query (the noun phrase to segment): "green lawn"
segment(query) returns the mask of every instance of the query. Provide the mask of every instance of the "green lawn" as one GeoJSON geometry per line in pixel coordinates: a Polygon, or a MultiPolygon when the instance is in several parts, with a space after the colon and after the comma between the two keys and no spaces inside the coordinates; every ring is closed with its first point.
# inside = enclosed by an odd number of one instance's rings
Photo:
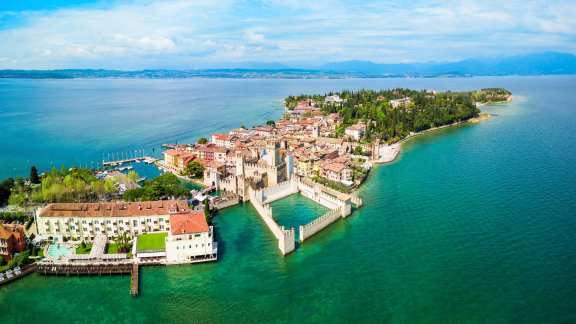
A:
{"type": "Polygon", "coordinates": [[[106,246],[106,254],[113,254],[120,253],[118,244],[114,243],[108,243],[106,246]]]}
{"type": "Polygon", "coordinates": [[[82,248],[79,244],[76,248],[76,254],[89,254],[91,250],[92,246],[91,244],[86,244],[86,247],[84,248],[82,248]]]}
{"type": "Polygon", "coordinates": [[[137,243],[137,252],[161,251],[165,251],[165,239],[167,235],[166,231],[161,233],[157,233],[143,234],[138,236],[137,243]]]}

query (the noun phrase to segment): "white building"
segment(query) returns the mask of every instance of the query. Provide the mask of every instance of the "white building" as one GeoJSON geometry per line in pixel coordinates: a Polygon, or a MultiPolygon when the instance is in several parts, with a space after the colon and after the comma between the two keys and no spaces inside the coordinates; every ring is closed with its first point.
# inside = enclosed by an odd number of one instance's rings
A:
{"type": "Polygon", "coordinates": [[[345,134],[354,140],[358,141],[364,136],[366,128],[366,125],[362,123],[360,123],[350,126],[345,129],[345,134]]]}
{"type": "Polygon", "coordinates": [[[217,244],[213,238],[213,227],[207,224],[203,211],[194,211],[192,212],[174,214],[170,216],[171,229],[166,240],[166,259],[167,263],[189,263],[211,261],[217,259],[217,244]]]}
{"type": "Polygon", "coordinates": [[[392,108],[396,108],[409,105],[411,103],[411,99],[408,97],[403,97],[405,98],[390,100],[390,105],[392,108]]]}
{"type": "Polygon", "coordinates": [[[330,96],[326,96],[325,99],[325,103],[342,103],[343,101],[344,100],[340,98],[339,95],[332,95],[330,96]]]}
{"type": "Polygon", "coordinates": [[[36,222],[39,235],[45,237],[64,238],[76,241],[92,241],[99,234],[104,234],[108,238],[113,238],[125,232],[132,237],[145,233],[170,231],[170,215],[190,211],[185,200],[168,200],[167,201],[125,202],[93,203],[54,203],[38,210],[36,214],[36,222]]]}
{"type": "Polygon", "coordinates": [[[213,134],[211,140],[216,146],[220,147],[229,148],[233,148],[232,136],[227,134],[213,134]]]}

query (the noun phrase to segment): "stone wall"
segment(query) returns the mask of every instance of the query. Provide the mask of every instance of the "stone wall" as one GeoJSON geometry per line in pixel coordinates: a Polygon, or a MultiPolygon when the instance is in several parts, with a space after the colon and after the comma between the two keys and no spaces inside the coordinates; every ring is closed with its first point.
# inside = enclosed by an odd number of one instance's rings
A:
{"type": "Polygon", "coordinates": [[[262,190],[263,194],[263,201],[266,203],[270,203],[277,200],[284,198],[290,195],[298,193],[298,187],[296,181],[286,181],[274,186],[265,188],[262,190]]]}
{"type": "Polygon", "coordinates": [[[295,249],[295,232],[294,228],[286,229],[278,224],[274,221],[272,208],[269,204],[274,201],[299,192],[304,196],[329,209],[328,212],[305,225],[300,225],[300,241],[302,242],[319,232],[340,218],[344,218],[351,214],[352,200],[358,206],[362,204],[361,198],[337,192],[320,184],[296,178],[259,190],[254,190],[248,189],[248,197],[250,201],[270,230],[278,240],[278,246],[282,254],[285,255],[291,252],[295,249]]]}
{"type": "Polygon", "coordinates": [[[287,230],[282,226],[279,226],[273,218],[272,207],[268,204],[264,204],[262,199],[263,195],[262,190],[258,190],[256,191],[250,190],[250,201],[267,226],[278,240],[278,247],[283,255],[285,255],[291,252],[295,249],[295,231],[293,227],[287,230]]]}
{"type": "Polygon", "coordinates": [[[335,209],[329,211],[325,214],[313,220],[309,223],[305,225],[301,225],[299,228],[300,242],[304,242],[308,238],[319,232],[334,222],[341,218],[341,209],[335,209]]]}
{"type": "Polygon", "coordinates": [[[345,217],[351,214],[351,200],[349,195],[344,194],[340,194],[341,197],[338,197],[331,193],[334,191],[326,188],[320,184],[315,183],[311,183],[304,181],[297,181],[298,189],[302,195],[314,201],[331,210],[339,209],[342,217],[345,217]]]}

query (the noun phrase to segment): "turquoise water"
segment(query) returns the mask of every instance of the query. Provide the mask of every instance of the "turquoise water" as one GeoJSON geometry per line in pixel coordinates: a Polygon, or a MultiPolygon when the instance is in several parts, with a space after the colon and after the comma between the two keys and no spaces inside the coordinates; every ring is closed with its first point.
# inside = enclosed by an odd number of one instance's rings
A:
{"type": "Polygon", "coordinates": [[[42,94],[59,93],[70,108],[77,99],[77,111],[108,110],[109,98],[119,101],[123,92],[131,94],[112,116],[124,115],[141,122],[138,113],[153,114],[146,101],[162,102],[147,93],[157,88],[172,95],[159,95],[169,107],[157,106],[159,116],[146,124],[150,129],[149,145],[224,128],[239,122],[249,124],[281,113],[279,103],[285,94],[345,88],[387,88],[400,86],[427,89],[469,89],[492,86],[508,87],[517,96],[512,104],[484,108],[497,116],[484,123],[443,130],[407,142],[397,162],[375,168],[360,193],[366,205],[344,221],[337,222],[284,258],[278,255],[276,241],[250,205],[241,205],[222,211],[215,219],[221,259],[215,264],[142,268],[141,297],[129,297],[129,277],[43,277],[35,274],[0,289],[0,323],[56,323],[60,322],[109,323],[136,322],[372,322],[399,323],[576,323],[576,198],[576,77],[348,80],[148,80],[2,81],[0,106],[6,108],[6,88],[11,89],[11,107],[20,106],[37,114],[23,114],[20,120],[0,118],[13,140],[22,143],[21,136],[39,140],[27,152],[6,144],[6,137],[1,137],[2,165],[30,156],[42,157],[54,147],[70,153],[60,159],[104,148],[130,146],[124,136],[138,138],[140,123],[128,123],[128,136],[112,126],[101,135],[93,130],[106,114],[90,122],[76,146],[71,137],[79,128],[63,129],[59,141],[49,135],[54,124],[74,125],[73,120],[85,118],[46,110],[42,94]],[[205,114],[223,116],[204,126],[186,122],[205,114]],[[197,88],[204,89],[207,105],[187,97],[197,88]],[[172,119],[160,111],[175,109],[182,101],[188,104],[178,109],[183,116],[172,119]],[[82,100],[67,92],[83,88],[83,97],[100,99],[82,100]],[[104,93],[111,92],[109,96],[91,96],[91,92],[104,93]],[[185,135],[178,129],[189,129],[185,135]]]}
{"type": "Polygon", "coordinates": [[[298,193],[299,194],[294,194],[282,199],[272,202],[271,206],[273,209],[273,216],[277,223],[286,227],[287,228],[294,227],[298,238],[298,226],[306,224],[318,217],[326,213],[327,209],[321,205],[320,205],[298,193]]]}
{"type": "Polygon", "coordinates": [[[61,257],[70,255],[72,253],[70,249],[63,245],[62,244],[54,243],[55,244],[51,244],[48,248],[47,253],[48,256],[56,259],[61,257]]]}

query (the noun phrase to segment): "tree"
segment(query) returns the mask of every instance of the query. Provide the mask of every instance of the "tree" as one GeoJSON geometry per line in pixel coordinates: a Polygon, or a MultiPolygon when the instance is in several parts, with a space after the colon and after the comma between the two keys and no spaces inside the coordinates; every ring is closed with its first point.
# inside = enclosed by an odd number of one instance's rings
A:
{"type": "Polygon", "coordinates": [[[270,126],[275,127],[276,125],[274,120],[268,120],[266,123],[266,125],[270,126]]]}
{"type": "Polygon", "coordinates": [[[357,155],[362,155],[363,153],[363,151],[362,146],[356,146],[354,149],[354,154],[357,155]]]}
{"type": "Polygon", "coordinates": [[[211,224],[211,213],[210,209],[209,200],[206,198],[204,201],[204,213],[206,221],[209,224],[211,224]]]}
{"type": "Polygon", "coordinates": [[[197,161],[191,161],[186,167],[184,171],[185,175],[186,175],[192,178],[201,178],[203,175],[204,170],[204,166],[197,161]]]}
{"type": "Polygon", "coordinates": [[[202,137],[198,139],[197,143],[200,144],[206,144],[208,143],[208,139],[204,138],[206,137],[202,137]]]}
{"type": "Polygon", "coordinates": [[[13,178],[9,178],[0,182],[0,206],[2,206],[7,203],[11,193],[11,191],[14,186],[14,180],[13,178]]]}
{"type": "Polygon", "coordinates": [[[39,184],[40,182],[40,180],[37,169],[35,166],[32,166],[30,170],[30,179],[31,183],[35,184],[39,184]]]}
{"type": "Polygon", "coordinates": [[[129,251],[131,246],[131,244],[130,239],[125,231],[123,233],[116,238],[115,242],[118,246],[118,248],[119,252],[124,253],[129,251]]]}

